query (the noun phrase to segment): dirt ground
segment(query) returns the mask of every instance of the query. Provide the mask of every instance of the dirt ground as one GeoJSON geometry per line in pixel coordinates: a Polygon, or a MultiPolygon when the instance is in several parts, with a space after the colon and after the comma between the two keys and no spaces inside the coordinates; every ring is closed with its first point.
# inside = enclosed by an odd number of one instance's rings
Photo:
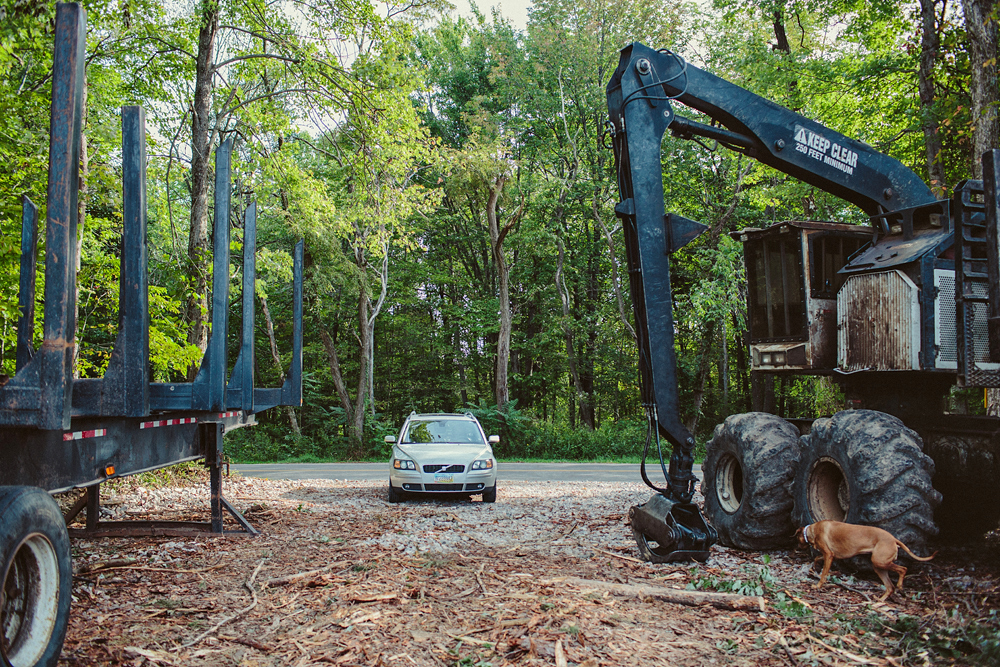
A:
{"type": "MultiPolygon", "coordinates": [[[[987,542],[943,547],[931,565],[913,566],[904,591],[878,604],[881,586],[874,577],[841,575],[817,591],[807,552],[750,553],[715,547],[707,564],[653,565],[637,561],[637,549],[596,544],[588,557],[563,556],[549,546],[574,539],[573,528],[591,521],[609,524],[628,545],[627,507],[613,516],[577,516],[570,522],[552,524],[549,536],[510,546],[486,546],[462,552],[407,554],[369,540],[419,517],[456,517],[457,509],[475,508],[479,501],[425,501],[399,506],[382,503],[384,484],[366,483],[352,488],[316,490],[303,483],[272,500],[230,498],[262,533],[260,537],[224,536],[74,539],[74,601],[61,664],[241,666],[334,664],[404,667],[408,665],[486,666],[517,665],[865,665],[996,664],[1000,653],[1000,559],[987,542]],[[669,603],[632,585],[762,595],[765,608],[735,609],[669,603]],[[359,495],[380,509],[362,515],[321,511],[341,493],[359,495]]],[[[204,514],[171,510],[140,518],[208,520],[204,514]]],[[[490,527],[470,525],[464,524],[472,536],[490,527]]],[[[518,501],[501,495],[497,503],[518,501]]]]}

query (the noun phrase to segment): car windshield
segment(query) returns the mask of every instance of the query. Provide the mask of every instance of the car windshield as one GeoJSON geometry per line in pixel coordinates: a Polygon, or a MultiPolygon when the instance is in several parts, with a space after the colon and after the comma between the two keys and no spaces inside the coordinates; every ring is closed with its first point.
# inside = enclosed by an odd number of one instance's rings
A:
{"type": "Polygon", "coordinates": [[[402,439],[401,443],[462,443],[485,444],[481,431],[474,422],[470,421],[448,419],[450,420],[411,420],[402,439]]]}

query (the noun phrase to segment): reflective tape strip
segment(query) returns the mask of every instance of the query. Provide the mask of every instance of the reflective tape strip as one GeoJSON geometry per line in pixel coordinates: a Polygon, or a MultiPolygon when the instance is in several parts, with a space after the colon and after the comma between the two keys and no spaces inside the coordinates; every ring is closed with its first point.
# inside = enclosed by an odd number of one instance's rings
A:
{"type": "Polygon", "coordinates": [[[63,434],[63,441],[71,441],[104,436],[108,433],[106,429],[97,429],[93,430],[89,430],[72,432],[63,434]]]}
{"type": "Polygon", "coordinates": [[[234,417],[239,415],[239,411],[229,411],[231,412],[219,413],[218,417],[221,418],[225,418],[234,417]]]}
{"type": "Polygon", "coordinates": [[[142,422],[139,429],[145,429],[165,426],[182,425],[197,423],[197,418],[185,418],[181,419],[173,419],[161,420],[146,422],[142,422]]]}

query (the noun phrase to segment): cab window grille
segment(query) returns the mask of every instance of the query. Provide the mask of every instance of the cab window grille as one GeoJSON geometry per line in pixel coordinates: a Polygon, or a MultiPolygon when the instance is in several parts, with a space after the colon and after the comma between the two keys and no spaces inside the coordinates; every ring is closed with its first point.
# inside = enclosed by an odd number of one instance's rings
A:
{"type": "Polygon", "coordinates": [[[745,247],[747,272],[748,276],[751,340],[757,342],[807,340],[805,308],[804,279],[799,234],[790,234],[746,242],[745,247]]]}
{"type": "Polygon", "coordinates": [[[841,236],[830,234],[814,234],[809,237],[810,259],[810,289],[812,298],[834,299],[847,276],[837,272],[847,264],[849,258],[862,247],[870,244],[870,239],[853,236],[841,236]]]}

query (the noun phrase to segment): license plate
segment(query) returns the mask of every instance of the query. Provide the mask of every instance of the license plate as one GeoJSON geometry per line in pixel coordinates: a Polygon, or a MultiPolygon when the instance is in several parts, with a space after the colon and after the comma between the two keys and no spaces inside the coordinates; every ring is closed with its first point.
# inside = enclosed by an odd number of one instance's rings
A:
{"type": "Polygon", "coordinates": [[[434,477],[436,483],[453,483],[453,474],[436,473],[434,477]]]}

